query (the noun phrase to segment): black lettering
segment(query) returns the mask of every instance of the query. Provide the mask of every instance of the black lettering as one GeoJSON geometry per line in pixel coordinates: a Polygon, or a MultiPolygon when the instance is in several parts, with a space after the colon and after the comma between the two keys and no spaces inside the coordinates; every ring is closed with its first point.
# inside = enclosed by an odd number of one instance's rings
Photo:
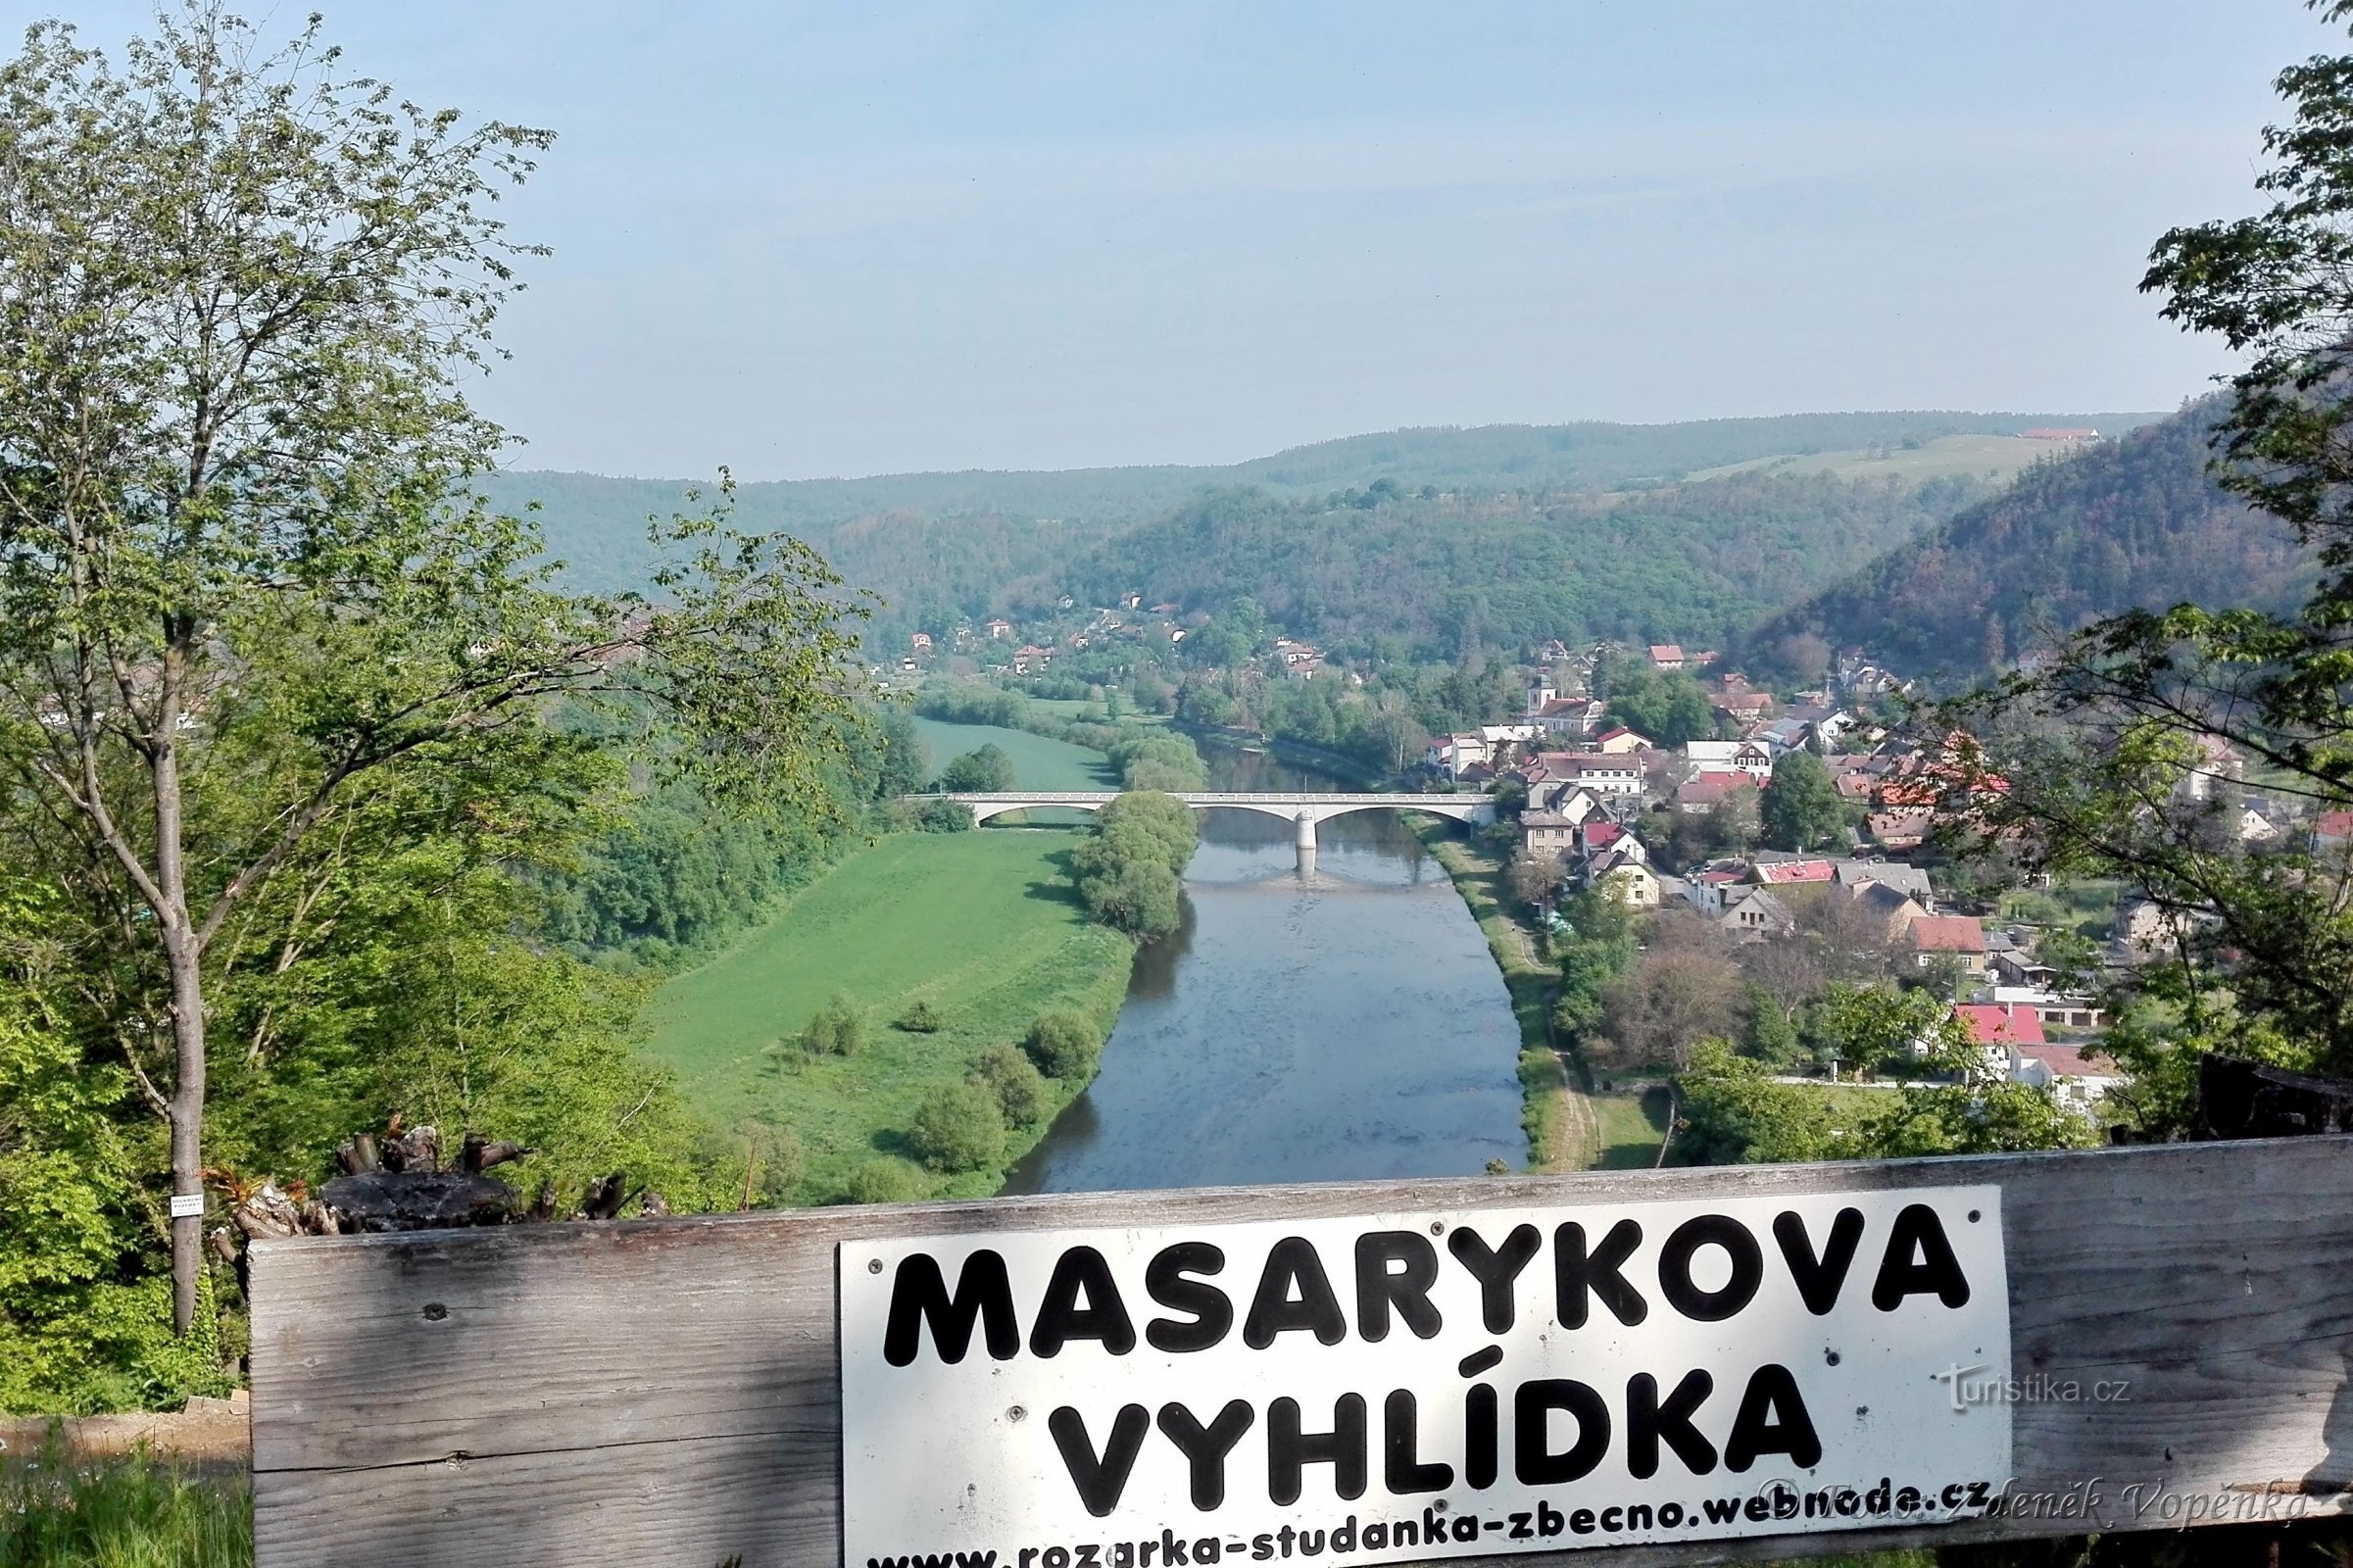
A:
{"type": "Polygon", "coordinates": [[[1965,1305],[1971,1291],[1934,1207],[1913,1202],[1899,1211],[1892,1225],[1887,1250],[1873,1288],[1873,1305],[1883,1311],[1893,1311],[1909,1294],[1934,1294],[1949,1309],[1965,1305]]]}
{"type": "Polygon", "coordinates": [[[1810,1469],[1821,1460],[1822,1446],[1791,1373],[1783,1365],[1768,1363],[1752,1373],[1723,1448],[1725,1468],[1737,1473],[1746,1471],[1762,1453],[1788,1453],[1800,1468],[1810,1469]]]}
{"type": "Polygon", "coordinates": [[[1593,1533],[1595,1527],[1595,1517],[1593,1511],[1589,1508],[1577,1508],[1568,1517],[1568,1526],[1572,1532],[1581,1535],[1593,1533]]]}
{"type": "Polygon", "coordinates": [[[1019,1351],[1021,1340],[1014,1314],[1005,1263],[1000,1252],[984,1249],[969,1254],[962,1267],[955,1296],[950,1296],[937,1258],[919,1251],[901,1260],[895,1275],[884,1340],[885,1362],[894,1366],[911,1365],[919,1349],[923,1323],[928,1322],[941,1362],[952,1365],[960,1362],[967,1350],[976,1322],[981,1325],[988,1353],[997,1360],[1008,1359],[1019,1351]]]}
{"type": "Polygon", "coordinates": [[[1642,1531],[1654,1528],[1655,1521],[1652,1508],[1649,1504],[1630,1504],[1627,1510],[1626,1527],[1629,1531],[1642,1531]]]}
{"type": "Polygon", "coordinates": [[[1278,1241],[1269,1252],[1245,1324],[1244,1341],[1253,1350],[1270,1347],[1279,1333],[1303,1329],[1311,1331],[1320,1343],[1328,1346],[1340,1343],[1347,1335],[1346,1320],[1313,1246],[1303,1238],[1290,1237],[1278,1241]],[[1299,1299],[1291,1299],[1296,1287],[1299,1299]]]}
{"type": "Polygon", "coordinates": [[[1609,1416],[1602,1397],[1591,1386],[1571,1380],[1547,1379],[1521,1384],[1515,1393],[1514,1425],[1515,1474],[1520,1484],[1530,1486],[1560,1485],[1580,1479],[1593,1470],[1607,1449],[1610,1432],[1609,1416]],[[1567,1450],[1556,1454],[1549,1450],[1548,1417],[1556,1411],[1568,1413],[1578,1422],[1577,1439],[1567,1450]]]}
{"type": "Polygon", "coordinates": [[[1161,1542],[1161,1552],[1163,1563],[1174,1568],[1182,1568],[1189,1563],[1188,1544],[1175,1537],[1172,1531],[1164,1527],[1161,1542]]]}
{"type": "Polygon", "coordinates": [[[1483,1490],[1495,1484],[1498,1470],[1498,1403],[1495,1387],[1481,1383],[1467,1391],[1465,1401],[1465,1446],[1464,1480],[1473,1489],[1483,1490]]]}
{"type": "Polygon", "coordinates": [[[1115,1417],[1102,1455],[1099,1460],[1078,1410],[1071,1406],[1058,1406],[1049,1417],[1049,1429],[1078,1494],[1090,1513],[1101,1518],[1114,1511],[1151,1424],[1149,1412],[1142,1404],[1123,1404],[1115,1417]]]}
{"type": "Polygon", "coordinates": [[[1158,1428],[1186,1457],[1190,1466],[1190,1489],[1193,1505],[1204,1511],[1219,1507],[1225,1495],[1225,1458],[1252,1423],[1253,1412],[1248,1400],[1237,1398],[1229,1401],[1209,1425],[1202,1426],[1188,1407],[1175,1401],[1164,1404],[1158,1412],[1158,1428]]]}
{"type": "Polygon", "coordinates": [[[1546,1500],[1539,1498],[1538,1527],[1540,1537],[1547,1539],[1560,1535],[1564,1525],[1564,1516],[1546,1500]]]}
{"type": "Polygon", "coordinates": [[[1092,1544],[1082,1544],[1075,1548],[1077,1553],[1073,1568],[1097,1568],[1100,1561],[1100,1545],[1092,1544]]]}
{"type": "Polygon", "coordinates": [[[1736,1496],[1729,1498],[1706,1497],[1701,1500],[1708,1522],[1715,1524],[1734,1522],[1738,1519],[1741,1499],[1736,1496]]]}
{"type": "Polygon", "coordinates": [[[1135,1348],[1136,1334],[1108,1266],[1099,1250],[1086,1245],[1069,1248],[1058,1257],[1044,1294],[1029,1343],[1034,1356],[1052,1359],[1072,1339],[1098,1340],[1112,1355],[1126,1354],[1135,1348]]]}
{"type": "Polygon", "coordinates": [[[1533,1515],[1526,1512],[1513,1512],[1508,1515],[1509,1529],[1508,1540],[1522,1540],[1535,1539],[1531,1523],[1533,1515]]]}
{"type": "Polygon", "coordinates": [[[1448,1250],[1479,1283],[1482,1294],[1482,1311],[1485,1328],[1492,1334],[1503,1334],[1512,1328],[1516,1313],[1514,1282],[1541,1248],[1541,1234],[1533,1224],[1520,1224],[1507,1235],[1499,1249],[1491,1250],[1477,1232],[1468,1227],[1456,1227],[1448,1237],[1448,1250]]]}
{"type": "Polygon", "coordinates": [[[1688,1373],[1663,1404],[1659,1401],[1657,1378],[1647,1373],[1635,1375],[1628,1384],[1627,1455],[1630,1476],[1646,1480],[1657,1473],[1661,1439],[1693,1476],[1712,1473],[1718,1459],[1713,1446],[1692,1424],[1691,1417],[1713,1389],[1712,1376],[1701,1368],[1688,1373]]]}
{"type": "Polygon", "coordinates": [[[1646,1318],[1647,1303],[1625,1279],[1621,1270],[1642,1240],[1640,1224],[1630,1218],[1618,1221],[1605,1236],[1598,1250],[1588,1255],[1584,1226],[1571,1222],[1558,1227],[1555,1234],[1556,1315],[1563,1328],[1574,1329],[1584,1326],[1589,1314],[1588,1293],[1598,1297],[1623,1325],[1633,1326],[1646,1318]]]}
{"type": "Polygon", "coordinates": [[[1333,1431],[1308,1435],[1299,1429],[1300,1411],[1298,1400],[1283,1396],[1272,1401],[1267,1409],[1268,1497],[1279,1506],[1295,1503],[1302,1494],[1302,1467],[1313,1462],[1333,1464],[1335,1492],[1340,1498],[1351,1500],[1363,1494],[1368,1477],[1366,1402],[1360,1395],[1349,1393],[1336,1400],[1333,1431]]]}
{"type": "Polygon", "coordinates": [[[1455,1474],[1451,1465],[1442,1462],[1422,1462],[1418,1456],[1418,1410],[1416,1397],[1408,1389],[1390,1392],[1384,1405],[1384,1478],[1386,1490],[1395,1496],[1423,1492],[1442,1492],[1451,1486],[1455,1474]]]}
{"type": "Polygon", "coordinates": [[[1826,1315],[1832,1310],[1852,1264],[1866,1225],[1861,1210],[1845,1206],[1835,1216],[1824,1248],[1818,1259],[1800,1214],[1786,1210],[1774,1219],[1773,1231],[1804,1304],[1813,1315],[1826,1315]]]}
{"type": "Polygon", "coordinates": [[[1752,1300],[1763,1277],[1760,1247],[1746,1227],[1727,1216],[1708,1214],[1693,1217],[1676,1228],[1662,1248],[1658,1266],[1661,1292],[1678,1311],[1693,1321],[1716,1322],[1735,1315],[1752,1300]],[[1691,1277],[1691,1263],[1698,1249],[1712,1245],[1721,1249],[1731,1260],[1731,1277],[1720,1290],[1701,1291],[1691,1277]]]}
{"type": "Polygon", "coordinates": [[[1233,1306],[1222,1290],[1188,1276],[1221,1273],[1226,1261],[1222,1250],[1208,1243],[1190,1242],[1174,1244],[1155,1254],[1147,1267],[1145,1281],[1148,1294],[1159,1304],[1192,1315],[1192,1321],[1156,1317],[1146,1327],[1145,1338],[1155,1348],[1175,1354],[1209,1348],[1222,1341],[1233,1323],[1233,1306]]]}
{"type": "Polygon", "coordinates": [[[1369,1344],[1386,1340],[1393,1305],[1418,1339],[1431,1339],[1441,1331],[1441,1315],[1427,1298],[1438,1273],[1437,1254],[1425,1235],[1409,1231],[1386,1231],[1359,1236],[1354,1247],[1359,1336],[1369,1344]]]}

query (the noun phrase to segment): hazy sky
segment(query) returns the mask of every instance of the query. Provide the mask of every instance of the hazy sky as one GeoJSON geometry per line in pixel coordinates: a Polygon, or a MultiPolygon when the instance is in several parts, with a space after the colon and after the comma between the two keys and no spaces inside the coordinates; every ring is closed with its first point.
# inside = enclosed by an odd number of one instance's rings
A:
{"type": "MultiPolygon", "coordinates": [[[[479,390],[483,407],[529,440],[517,465],[662,476],[796,477],[917,468],[1233,461],[1302,441],[1409,424],[1691,417],[1858,408],[2170,409],[2224,364],[2217,349],[2163,324],[2133,286],[2163,227],[2247,211],[2273,74],[2291,59],[2345,44],[2291,0],[1557,0],[1550,3],[806,4],[238,0],[281,33],[316,4],[356,66],[420,98],[561,132],[539,179],[507,205],[518,235],[554,245],[501,326],[514,358],[479,390]]],[[[147,10],[110,0],[66,6],[92,43],[119,41],[147,10]]]]}

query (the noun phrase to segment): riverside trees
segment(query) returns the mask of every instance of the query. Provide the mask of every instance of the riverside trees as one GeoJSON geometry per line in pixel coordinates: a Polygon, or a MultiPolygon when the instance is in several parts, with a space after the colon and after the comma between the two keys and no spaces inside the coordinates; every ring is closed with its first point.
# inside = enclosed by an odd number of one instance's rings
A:
{"type": "MultiPolygon", "coordinates": [[[[643,756],[659,774],[697,774],[738,799],[822,808],[826,757],[843,749],[851,609],[821,559],[790,539],[734,536],[716,513],[657,527],[662,561],[654,596],[581,597],[553,583],[528,524],[493,514],[468,493],[507,438],[467,405],[460,380],[494,355],[488,332],[527,255],[492,215],[501,189],[527,176],[548,132],[417,109],[343,70],[313,27],[273,54],[238,23],[200,9],[133,44],[119,66],[47,24],[0,71],[0,852],[11,874],[59,896],[65,1024],[95,1072],[118,1071],[168,1132],[172,1322],[186,1334],[197,1310],[209,1087],[223,1058],[250,1079],[284,1043],[282,1013],[231,1004],[249,970],[282,976],[365,927],[404,942],[377,895],[389,877],[417,920],[466,897],[508,898],[477,877],[552,835],[617,780],[617,759],[670,714],[693,740],[643,756]],[[604,709],[602,728],[555,727],[550,706],[563,697],[604,709]]],[[[494,965],[532,961],[497,918],[463,931],[494,965]]],[[[400,1035],[401,998],[387,993],[371,1020],[400,1035]]]]}

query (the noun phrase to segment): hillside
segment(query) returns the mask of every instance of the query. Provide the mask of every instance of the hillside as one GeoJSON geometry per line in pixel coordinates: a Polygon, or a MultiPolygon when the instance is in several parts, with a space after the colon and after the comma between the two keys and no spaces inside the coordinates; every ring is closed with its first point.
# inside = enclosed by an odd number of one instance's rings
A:
{"type": "Polygon", "coordinates": [[[1384,645],[1389,652],[1453,655],[1474,646],[1512,648],[1553,637],[1721,643],[1767,612],[1936,524],[1986,491],[1981,482],[1951,478],[1920,484],[1763,473],[1631,492],[1355,492],[1334,505],[1323,499],[1289,501],[1262,491],[1222,491],[1096,546],[1074,569],[1081,594],[1104,603],[1123,590],[1201,609],[1251,598],[1283,628],[1343,648],[1384,645]]]}
{"type": "Polygon", "coordinates": [[[2295,601],[2310,582],[2310,568],[2283,526],[2225,494],[2206,471],[2209,432],[2220,406],[2211,398],[2107,443],[2034,465],[2002,494],[1977,504],[1759,625],[1740,645],[1751,662],[1770,666],[1775,647],[1793,634],[1813,631],[1837,647],[1861,647],[1898,670],[1927,674],[1973,676],[2017,654],[2045,632],[2064,632],[2131,607],[2156,608],[2186,600],[2213,606],[2280,608],[2295,601]]]}
{"type": "MultiPolygon", "coordinates": [[[[788,529],[819,547],[852,581],[881,591],[902,616],[937,619],[1003,607],[1026,586],[1039,592],[1079,550],[1218,490],[1252,485],[1284,500],[1370,486],[1383,479],[1407,489],[1595,491],[1674,480],[1689,473],[1789,457],[1912,450],[1952,435],[2000,435],[2045,423],[2090,424],[2116,431],[2153,416],[2133,414],[1980,414],[1932,411],[1812,415],[1648,425],[1601,423],[1410,429],[1318,443],[1225,466],[1165,466],[1047,471],[929,473],[745,484],[737,491],[737,518],[751,529],[788,529]]],[[[550,548],[582,586],[610,590],[642,583],[650,566],[644,519],[681,507],[689,482],[517,470],[491,475],[482,486],[494,506],[516,513],[537,502],[550,548]]]]}

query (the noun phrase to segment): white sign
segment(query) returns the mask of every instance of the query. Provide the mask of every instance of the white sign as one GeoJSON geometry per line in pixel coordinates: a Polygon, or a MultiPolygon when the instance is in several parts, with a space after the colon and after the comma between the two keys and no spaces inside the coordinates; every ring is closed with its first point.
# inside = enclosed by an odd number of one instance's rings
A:
{"type": "Polygon", "coordinates": [[[185,1217],[202,1217],[205,1210],[205,1199],[203,1193],[172,1195],[170,1201],[170,1216],[173,1219],[185,1217]]]}
{"type": "Polygon", "coordinates": [[[843,1244],[839,1251],[845,1562],[993,1568],[1190,1568],[1190,1564],[1315,1558],[1369,1563],[1948,1521],[1983,1515],[2010,1473],[2009,1406],[1957,1398],[1956,1374],[2010,1366],[2007,1285],[1997,1187],[1377,1214],[1348,1219],[893,1239],[843,1244]]]}

